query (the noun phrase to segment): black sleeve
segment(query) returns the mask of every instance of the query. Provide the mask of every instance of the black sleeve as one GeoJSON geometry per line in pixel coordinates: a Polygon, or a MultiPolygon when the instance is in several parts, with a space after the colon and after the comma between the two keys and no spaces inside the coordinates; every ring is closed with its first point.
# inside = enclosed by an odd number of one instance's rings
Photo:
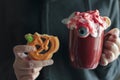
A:
{"type": "Polygon", "coordinates": [[[117,80],[120,75],[120,56],[118,59],[111,63],[106,66],[103,66],[99,65],[95,71],[100,80],[117,80]]]}

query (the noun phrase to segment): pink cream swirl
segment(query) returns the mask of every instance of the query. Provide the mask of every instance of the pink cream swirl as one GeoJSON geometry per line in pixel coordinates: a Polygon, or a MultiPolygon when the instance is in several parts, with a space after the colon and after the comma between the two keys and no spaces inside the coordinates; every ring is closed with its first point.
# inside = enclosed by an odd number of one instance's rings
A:
{"type": "Polygon", "coordinates": [[[101,32],[109,27],[111,23],[110,19],[108,17],[104,17],[100,16],[99,11],[98,10],[94,10],[94,11],[80,12],[75,12],[71,15],[70,16],[69,18],[63,20],[63,23],[67,24],[68,29],[79,29],[81,27],[85,27],[88,31],[90,35],[91,33],[91,36],[96,37],[98,37],[101,33],[101,32]]]}

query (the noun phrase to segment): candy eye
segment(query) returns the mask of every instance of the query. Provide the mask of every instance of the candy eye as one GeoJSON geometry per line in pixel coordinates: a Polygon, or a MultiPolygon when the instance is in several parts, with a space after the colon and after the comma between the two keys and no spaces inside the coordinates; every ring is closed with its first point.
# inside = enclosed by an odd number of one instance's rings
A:
{"type": "Polygon", "coordinates": [[[78,30],[80,37],[84,37],[88,36],[89,32],[88,34],[88,29],[85,27],[80,27],[78,30]]]}

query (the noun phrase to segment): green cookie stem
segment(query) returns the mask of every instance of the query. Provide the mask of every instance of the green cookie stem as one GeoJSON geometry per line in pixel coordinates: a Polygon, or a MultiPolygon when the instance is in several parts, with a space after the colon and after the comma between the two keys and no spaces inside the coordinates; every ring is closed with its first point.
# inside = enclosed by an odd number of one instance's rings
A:
{"type": "Polygon", "coordinates": [[[30,34],[26,34],[25,37],[25,38],[29,44],[31,42],[34,40],[33,35],[29,33],[30,34]]]}

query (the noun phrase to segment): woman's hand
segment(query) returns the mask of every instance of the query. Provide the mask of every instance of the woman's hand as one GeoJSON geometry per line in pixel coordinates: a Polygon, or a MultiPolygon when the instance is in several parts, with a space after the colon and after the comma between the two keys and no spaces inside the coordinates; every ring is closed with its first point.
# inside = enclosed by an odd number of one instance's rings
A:
{"type": "Polygon", "coordinates": [[[103,49],[103,52],[101,58],[100,64],[103,66],[105,66],[117,59],[120,54],[120,43],[119,32],[120,34],[119,29],[115,28],[111,30],[105,35],[103,49]]]}
{"type": "Polygon", "coordinates": [[[34,51],[34,48],[32,46],[22,45],[18,45],[16,46],[15,46],[13,50],[15,54],[15,60],[13,66],[17,79],[18,80],[34,80],[38,77],[40,73],[39,73],[41,69],[45,66],[52,65],[53,64],[53,60],[38,61],[32,60],[27,56],[29,55],[24,54],[31,51],[34,51]]]}

